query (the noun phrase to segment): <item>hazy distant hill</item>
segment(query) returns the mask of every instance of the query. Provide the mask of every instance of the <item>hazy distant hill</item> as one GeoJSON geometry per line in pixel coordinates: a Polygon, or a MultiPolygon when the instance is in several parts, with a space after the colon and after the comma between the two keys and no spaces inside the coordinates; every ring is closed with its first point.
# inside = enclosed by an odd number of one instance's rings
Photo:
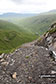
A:
{"type": "Polygon", "coordinates": [[[35,16],[37,14],[27,14],[29,13],[25,14],[15,13],[5,13],[1,15],[0,14],[0,18],[6,18],[10,17],[15,18],[27,17],[35,16]]]}
{"type": "MultiPolygon", "coordinates": [[[[9,14],[3,14],[8,16],[4,18],[1,17],[1,19],[3,19],[13,23],[17,25],[17,26],[21,26],[22,28],[26,29],[31,32],[34,33],[38,33],[40,35],[44,33],[46,31],[47,31],[50,26],[48,25],[50,25],[54,22],[56,22],[56,11],[55,13],[56,10],[52,10],[50,11],[45,13],[37,14],[39,15],[35,14],[17,14],[11,13],[13,14],[7,13],[9,14]],[[20,18],[23,17],[25,18],[20,18]],[[28,17],[29,16],[31,17],[28,17]],[[10,19],[10,17],[11,17],[11,18],[10,19]]],[[[3,15],[2,14],[2,16],[3,16],[3,15]]]]}
{"type": "Polygon", "coordinates": [[[52,10],[48,11],[50,12],[56,12],[56,9],[52,10]]]}
{"type": "Polygon", "coordinates": [[[18,25],[20,25],[20,26],[25,28],[35,33],[37,32],[38,33],[41,35],[42,34],[46,31],[49,30],[47,29],[51,27],[48,25],[50,25],[55,22],[56,22],[56,11],[55,13],[53,12],[47,12],[45,13],[39,14],[39,15],[28,18],[18,19],[13,19],[12,22],[18,25]]]}

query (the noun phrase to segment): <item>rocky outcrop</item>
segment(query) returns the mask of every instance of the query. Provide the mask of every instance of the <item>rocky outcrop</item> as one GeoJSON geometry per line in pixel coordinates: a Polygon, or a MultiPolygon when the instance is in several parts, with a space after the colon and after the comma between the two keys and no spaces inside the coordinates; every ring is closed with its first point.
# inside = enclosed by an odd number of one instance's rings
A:
{"type": "Polygon", "coordinates": [[[52,28],[56,28],[56,22],[52,24],[51,27],[52,28]]]}

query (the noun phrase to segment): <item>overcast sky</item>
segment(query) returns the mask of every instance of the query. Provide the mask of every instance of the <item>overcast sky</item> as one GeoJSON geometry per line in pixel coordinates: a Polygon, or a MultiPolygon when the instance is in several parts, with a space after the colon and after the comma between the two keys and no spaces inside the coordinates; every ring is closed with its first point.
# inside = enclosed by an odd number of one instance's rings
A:
{"type": "Polygon", "coordinates": [[[56,9],[56,0],[0,0],[0,14],[10,12],[23,13],[37,13],[44,12],[54,9],[56,9]]]}

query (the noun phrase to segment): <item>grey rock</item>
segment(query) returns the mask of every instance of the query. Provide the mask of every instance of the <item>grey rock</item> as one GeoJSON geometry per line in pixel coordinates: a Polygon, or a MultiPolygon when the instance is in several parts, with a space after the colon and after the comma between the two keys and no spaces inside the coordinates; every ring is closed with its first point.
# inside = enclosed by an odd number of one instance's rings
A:
{"type": "Polygon", "coordinates": [[[48,39],[47,40],[48,44],[52,43],[53,37],[51,36],[46,38],[48,39]]]}
{"type": "Polygon", "coordinates": [[[3,52],[0,56],[0,59],[2,59],[4,55],[4,54],[3,52]]]}

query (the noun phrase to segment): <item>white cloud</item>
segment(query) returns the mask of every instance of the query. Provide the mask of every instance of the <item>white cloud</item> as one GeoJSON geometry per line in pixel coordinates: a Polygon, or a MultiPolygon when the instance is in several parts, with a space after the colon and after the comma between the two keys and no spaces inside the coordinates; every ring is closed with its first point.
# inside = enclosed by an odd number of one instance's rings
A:
{"type": "Polygon", "coordinates": [[[16,2],[18,4],[33,4],[38,5],[43,4],[41,5],[46,4],[46,1],[44,0],[10,0],[16,2]]]}
{"type": "Polygon", "coordinates": [[[11,12],[24,13],[33,13],[44,12],[49,10],[56,9],[56,0],[0,0],[0,13],[11,12]]]}

